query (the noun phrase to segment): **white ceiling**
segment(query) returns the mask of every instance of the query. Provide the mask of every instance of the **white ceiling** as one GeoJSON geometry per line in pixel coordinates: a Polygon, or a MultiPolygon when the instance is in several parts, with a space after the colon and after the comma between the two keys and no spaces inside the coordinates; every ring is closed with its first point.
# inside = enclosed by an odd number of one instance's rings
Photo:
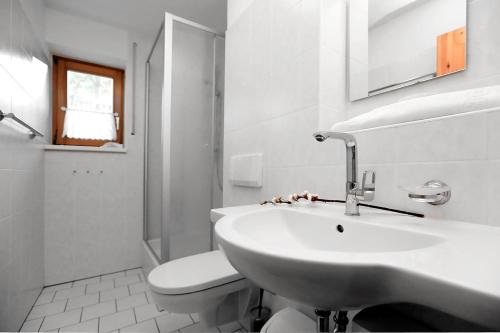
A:
{"type": "Polygon", "coordinates": [[[227,0],[45,0],[47,7],[73,15],[87,18],[92,20],[128,30],[150,34],[154,34],[159,28],[165,11],[173,14],[193,21],[211,28],[219,32],[225,32],[227,18],[226,14],[227,10],[227,0]]]}

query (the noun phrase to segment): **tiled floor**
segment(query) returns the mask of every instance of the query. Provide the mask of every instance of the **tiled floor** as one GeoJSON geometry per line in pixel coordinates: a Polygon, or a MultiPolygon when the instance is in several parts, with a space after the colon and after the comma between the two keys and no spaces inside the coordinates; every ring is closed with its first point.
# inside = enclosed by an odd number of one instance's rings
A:
{"type": "Polygon", "coordinates": [[[245,332],[240,324],[236,322],[210,329],[203,328],[199,322],[197,314],[177,314],[160,311],[153,301],[145,278],[141,268],[130,270],[48,287],[44,288],[20,331],[41,332],[137,332],[166,333],[173,332],[180,333],[212,331],[217,332],[245,332]]]}

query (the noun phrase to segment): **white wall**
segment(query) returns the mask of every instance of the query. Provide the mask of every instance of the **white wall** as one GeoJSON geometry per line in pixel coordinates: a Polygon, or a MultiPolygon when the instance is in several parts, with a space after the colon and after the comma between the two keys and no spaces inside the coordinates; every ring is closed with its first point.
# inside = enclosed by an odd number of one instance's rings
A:
{"type": "MultiPolygon", "coordinates": [[[[0,122],[0,331],[18,331],[37,297],[43,285],[44,267],[44,258],[43,254],[44,240],[43,202],[44,182],[43,139],[30,139],[25,129],[18,127],[9,119],[0,122]]],[[[49,62],[44,51],[44,46],[35,33],[38,25],[31,23],[30,18],[34,15],[43,15],[42,9],[25,2],[24,10],[19,1],[0,1],[0,110],[6,113],[12,112],[44,134],[49,135],[49,62]],[[25,14],[26,9],[30,10],[25,14]]]]}
{"type": "Polygon", "coordinates": [[[113,66],[125,68],[125,146],[127,150],[126,154],[110,153],[53,151],[46,151],[45,194],[45,218],[46,224],[45,237],[46,241],[45,252],[46,261],[45,278],[46,285],[58,283],[141,266],[143,145],[144,79],[144,63],[152,43],[153,36],[146,37],[112,27],[49,10],[47,14],[47,39],[51,52],[64,56],[68,56],[113,66]],[[136,111],[136,136],[131,136],[132,104],[132,44],[135,40],[138,44],[136,95],[135,107],[136,111]],[[68,24],[72,25],[66,33],[55,31],[68,24]]]}
{"type": "Polygon", "coordinates": [[[253,0],[229,0],[227,3],[227,27],[231,26],[248,7],[252,4],[253,0]]]}
{"type": "MultiPolygon", "coordinates": [[[[247,11],[227,31],[227,53],[225,139],[225,169],[227,177],[230,156],[237,154],[260,152],[265,154],[264,186],[260,190],[233,186],[225,179],[224,206],[257,202],[275,195],[308,189],[326,196],[342,197],[344,177],[344,152],[341,144],[333,143],[316,144],[311,135],[317,128],[327,128],[336,120],[354,116],[405,98],[500,83],[500,68],[496,56],[500,50],[499,37],[493,33],[499,26],[494,17],[500,3],[490,0],[476,0],[469,3],[469,69],[464,72],[356,102],[348,102],[345,89],[346,52],[343,34],[332,32],[340,27],[327,26],[319,15],[305,9],[309,1],[291,1],[288,10],[279,8],[281,15],[272,17],[267,2],[255,0],[247,11]],[[278,20],[286,20],[296,27],[300,27],[321,38],[307,38],[309,44],[295,41],[300,40],[301,32],[293,33],[278,20]],[[322,21],[320,32],[299,20],[322,21]],[[342,78],[343,82],[327,82],[326,78],[342,78]]],[[[494,163],[497,135],[488,128],[497,114],[493,113],[431,122],[389,130],[369,132],[359,135],[360,147],[361,169],[369,167],[380,169],[377,203],[430,213],[434,215],[485,224],[498,224],[495,206],[487,207],[484,195],[488,183],[487,171],[494,163]],[[434,208],[409,201],[396,187],[434,177],[441,178],[455,188],[453,200],[447,206],[434,208]],[[473,182],[469,174],[483,178],[484,182],[473,182]],[[406,178],[410,167],[416,170],[413,178],[406,178]],[[471,209],[474,205],[482,207],[479,211],[471,209]]],[[[345,9],[345,0],[321,1],[321,6],[337,7],[331,11],[321,8],[321,16],[330,13],[330,22],[345,9]]]]}
{"type": "Polygon", "coordinates": [[[52,54],[60,55],[64,55],[71,58],[81,59],[91,62],[96,62],[112,66],[124,68],[127,63],[128,55],[128,34],[126,30],[119,29],[111,26],[74,16],[51,9],[46,9],[45,32],[45,38],[52,54]]]}
{"type": "MultiPolygon", "coordinates": [[[[341,143],[327,142],[320,144],[313,141],[312,132],[319,128],[328,128],[333,122],[360,114],[404,98],[500,83],[500,64],[498,60],[500,41],[498,34],[500,23],[496,17],[500,9],[500,2],[493,0],[481,0],[469,1],[469,65],[467,71],[353,103],[348,102],[346,90],[346,0],[298,1],[293,0],[274,2],[254,0],[251,5],[227,30],[225,137],[225,169],[224,206],[256,203],[277,194],[286,194],[306,189],[328,198],[342,198],[344,194],[345,170],[345,149],[341,143]],[[234,154],[264,153],[264,185],[259,190],[232,186],[228,181],[229,160],[234,154]]],[[[421,212],[437,218],[450,218],[476,223],[500,226],[500,212],[496,190],[500,185],[500,162],[498,126],[500,116],[499,112],[430,122],[418,125],[397,127],[392,129],[367,132],[357,136],[360,150],[360,171],[370,168],[377,171],[377,191],[375,204],[421,212]],[[444,206],[435,207],[410,201],[405,194],[397,189],[399,185],[418,184],[434,178],[447,182],[452,188],[452,200],[444,206]]]]}

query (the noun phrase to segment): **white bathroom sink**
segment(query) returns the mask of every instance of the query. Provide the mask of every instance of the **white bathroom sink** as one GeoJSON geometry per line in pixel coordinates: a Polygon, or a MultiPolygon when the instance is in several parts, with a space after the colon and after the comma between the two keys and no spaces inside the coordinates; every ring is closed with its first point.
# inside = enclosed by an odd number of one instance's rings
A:
{"type": "Polygon", "coordinates": [[[263,288],[285,297],[320,309],[333,310],[357,309],[372,305],[402,302],[426,305],[496,329],[500,328],[500,266],[495,258],[500,252],[500,232],[498,228],[449,221],[425,219],[366,209],[361,211],[361,216],[351,217],[343,215],[343,206],[329,205],[313,205],[309,207],[257,207],[249,212],[224,216],[215,226],[217,238],[220,246],[234,267],[242,274],[263,288]]]}

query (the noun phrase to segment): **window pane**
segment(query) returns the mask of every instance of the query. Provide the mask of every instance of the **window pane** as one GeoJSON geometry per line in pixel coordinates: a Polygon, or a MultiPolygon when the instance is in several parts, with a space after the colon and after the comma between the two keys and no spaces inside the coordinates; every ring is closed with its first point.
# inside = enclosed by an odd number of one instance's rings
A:
{"type": "Polygon", "coordinates": [[[112,141],[116,140],[116,126],[113,111],[113,79],[107,77],[72,71],[67,71],[67,110],[65,114],[63,137],[82,139],[107,140],[112,141]]]}

